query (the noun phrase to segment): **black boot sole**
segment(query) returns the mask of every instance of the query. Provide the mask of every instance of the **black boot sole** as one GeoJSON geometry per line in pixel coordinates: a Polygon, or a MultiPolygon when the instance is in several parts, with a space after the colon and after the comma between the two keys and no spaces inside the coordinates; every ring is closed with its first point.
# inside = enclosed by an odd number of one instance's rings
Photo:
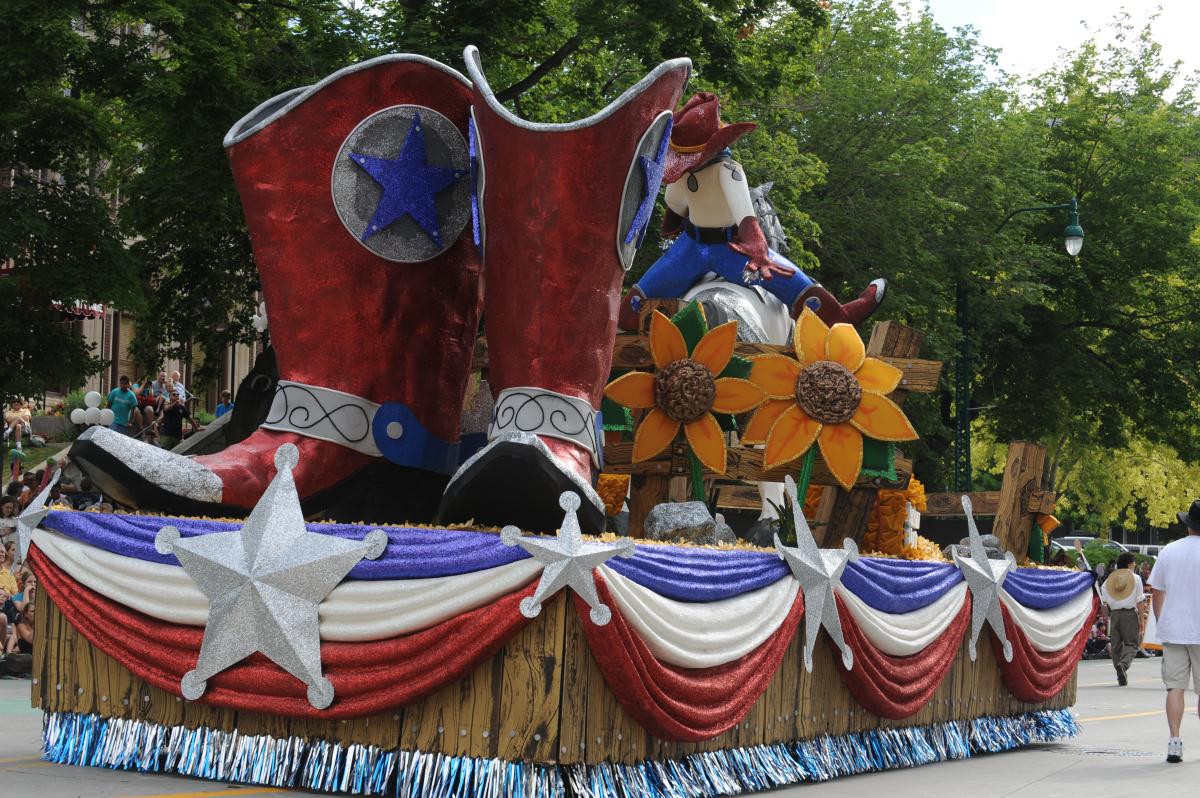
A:
{"type": "MultiPolygon", "coordinates": [[[[428,523],[432,521],[448,479],[447,475],[397,465],[381,459],[340,482],[301,500],[302,509],[306,517],[319,516],[327,520],[387,524],[428,523]]],[[[251,509],[220,503],[210,503],[179,496],[142,477],[105,449],[88,440],[77,440],[71,447],[69,455],[101,492],[125,507],[185,516],[230,517],[240,518],[248,515],[251,509]]]]}
{"type": "MultiPolygon", "coordinates": [[[[447,488],[437,514],[438,523],[464,523],[471,521],[482,526],[514,525],[528,532],[552,532],[561,526],[564,515],[558,497],[565,491],[580,493],[576,484],[535,447],[515,442],[497,441],[447,488]]],[[[605,515],[583,495],[577,513],[581,531],[585,534],[600,534],[604,529],[605,515]]]]}

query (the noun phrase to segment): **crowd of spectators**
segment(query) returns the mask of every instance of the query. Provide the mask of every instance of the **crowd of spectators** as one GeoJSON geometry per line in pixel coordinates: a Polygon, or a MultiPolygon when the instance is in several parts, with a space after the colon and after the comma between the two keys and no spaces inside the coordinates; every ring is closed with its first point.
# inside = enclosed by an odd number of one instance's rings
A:
{"type": "MultiPolygon", "coordinates": [[[[175,371],[168,375],[160,371],[156,380],[144,379],[136,385],[126,376],[120,376],[118,387],[108,393],[107,404],[113,413],[112,430],[135,437],[168,449],[174,448],[184,437],[184,421],[188,424],[191,433],[200,429],[189,408],[192,397],[181,380],[179,372],[175,371]]],[[[218,406],[218,416],[233,408],[227,391],[222,393],[222,404],[218,406]]]]}

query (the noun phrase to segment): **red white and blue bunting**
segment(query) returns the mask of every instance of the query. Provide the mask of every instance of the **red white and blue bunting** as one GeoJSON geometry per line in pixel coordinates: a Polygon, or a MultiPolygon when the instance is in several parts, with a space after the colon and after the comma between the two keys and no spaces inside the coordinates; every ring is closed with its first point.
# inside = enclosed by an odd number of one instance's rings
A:
{"type": "MultiPolygon", "coordinates": [[[[322,663],[337,692],[331,707],[319,711],[306,702],[304,684],[257,654],[215,676],[202,700],[219,706],[299,717],[346,718],[380,713],[411,703],[464,676],[530,622],[520,611],[521,600],[533,595],[544,566],[520,548],[506,546],[496,534],[463,530],[389,527],[383,556],[359,562],[319,606],[322,663]]],[[[613,692],[629,713],[655,735],[670,740],[706,740],[741,721],[768,685],[804,618],[804,597],[788,566],[774,553],[639,544],[632,557],[610,559],[593,571],[597,595],[613,612],[608,624],[593,623],[588,605],[575,596],[588,643],[613,692]]],[[[34,534],[31,558],[45,589],[63,614],[92,643],[149,682],[179,695],[179,680],[196,662],[209,602],[171,556],[154,548],[160,518],[52,511],[34,534]]],[[[907,718],[927,703],[944,677],[969,627],[972,597],[955,565],[863,557],[848,563],[835,589],[836,610],[854,663],[848,668],[838,659],[845,683],[865,709],[887,718],[907,718]]],[[[1018,569],[1008,575],[1000,590],[1002,617],[1015,654],[1011,662],[996,658],[1011,692],[1023,701],[1044,701],[1063,689],[1077,663],[1095,607],[1090,573],[1018,569]]],[[[197,519],[175,519],[183,538],[231,530],[235,524],[197,519]]],[[[310,533],[360,540],[371,527],[311,524],[310,533]]]]}

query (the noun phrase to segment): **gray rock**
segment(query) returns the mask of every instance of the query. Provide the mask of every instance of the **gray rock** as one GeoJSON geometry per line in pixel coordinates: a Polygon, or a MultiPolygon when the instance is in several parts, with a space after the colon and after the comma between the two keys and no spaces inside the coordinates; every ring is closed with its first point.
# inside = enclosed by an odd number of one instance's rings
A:
{"type": "Polygon", "coordinates": [[[743,539],[753,545],[766,548],[774,548],[774,537],[780,528],[778,519],[765,519],[759,518],[746,532],[743,539]]]}
{"type": "MultiPolygon", "coordinates": [[[[955,544],[946,546],[943,550],[943,556],[948,559],[953,560],[953,551],[957,550],[961,559],[971,557],[969,547],[965,541],[961,544],[955,544]]],[[[995,559],[1000,560],[1005,559],[1005,552],[997,546],[990,546],[985,544],[984,548],[986,556],[990,559],[995,559]]],[[[994,536],[982,536],[986,538],[989,537],[995,539],[994,536]]]]}
{"type": "Polygon", "coordinates": [[[644,526],[647,538],[657,541],[674,541],[678,540],[705,545],[710,545],[716,542],[716,523],[705,504],[699,501],[674,503],[670,502],[657,505],[648,513],[644,526]]]}
{"type": "Polygon", "coordinates": [[[726,523],[723,515],[718,513],[715,518],[715,532],[714,537],[716,543],[731,544],[735,544],[737,540],[736,536],[731,527],[726,523]]]}

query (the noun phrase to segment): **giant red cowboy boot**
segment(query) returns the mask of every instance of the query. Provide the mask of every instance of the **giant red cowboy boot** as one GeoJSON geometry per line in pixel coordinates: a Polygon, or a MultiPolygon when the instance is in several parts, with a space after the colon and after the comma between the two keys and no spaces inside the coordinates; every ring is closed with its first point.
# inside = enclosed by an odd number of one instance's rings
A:
{"type": "Polygon", "coordinates": [[[484,76],[476,49],[468,46],[464,57],[476,92],[471,116],[482,169],[479,177],[485,276],[485,324],[489,350],[489,380],[496,398],[488,445],[464,464],[451,481],[439,511],[439,520],[517,525],[528,530],[553,530],[562,523],[559,494],[570,489],[582,497],[579,519],[584,531],[598,532],[603,526],[603,505],[592,486],[593,472],[602,466],[602,429],[598,409],[610,370],[622,278],[643,235],[658,192],[671,112],[686,83],[691,64],[685,58],[662,64],[604,110],[587,119],[565,124],[533,124],[517,118],[499,103],[484,76]]]}
{"type": "Polygon", "coordinates": [[[125,505],[189,514],[242,514],[257,502],[275,473],[274,453],[281,444],[292,443],[301,450],[295,478],[306,512],[359,499],[362,517],[371,520],[429,520],[448,476],[457,467],[460,413],[481,306],[479,252],[470,239],[471,204],[467,140],[471,89],[463,75],[423,57],[393,54],[343,69],[313,86],[288,92],[261,105],[235,125],[224,140],[243,205],[268,310],[280,381],[267,421],[249,438],[214,455],[186,459],[99,427],[83,434],[70,453],[99,487],[125,505]]]}

